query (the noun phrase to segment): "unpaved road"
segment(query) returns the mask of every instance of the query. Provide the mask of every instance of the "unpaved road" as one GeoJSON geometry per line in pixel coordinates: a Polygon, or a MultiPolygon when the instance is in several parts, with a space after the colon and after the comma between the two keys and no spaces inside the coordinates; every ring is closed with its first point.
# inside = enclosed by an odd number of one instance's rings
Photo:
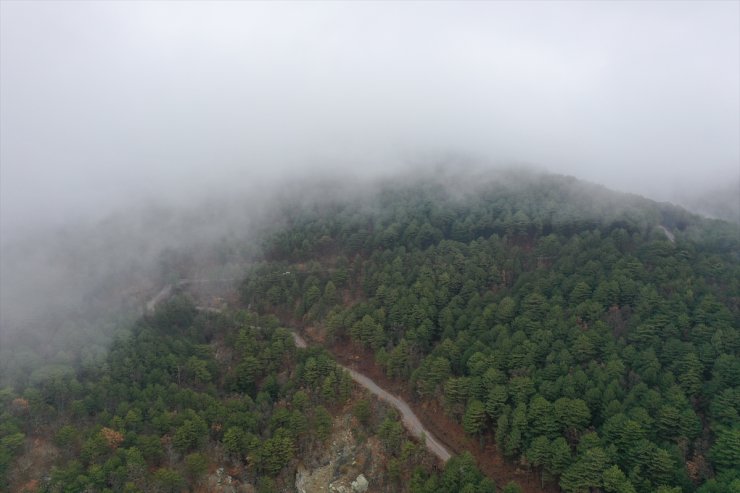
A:
{"type": "MultiPolygon", "coordinates": [[[[373,380],[351,368],[340,364],[340,366],[348,372],[354,381],[368,390],[379,398],[396,408],[401,414],[403,424],[410,433],[425,443],[428,450],[445,462],[451,458],[451,454],[423,425],[406,402],[378,386],[373,380]]],[[[146,304],[147,311],[152,312],[158,304],[171,295],[173,286],[171,284],[166,286],[146,304]]],[[[297,348],[308,348],[307,341],[296,332],[291,331],[297,348]]],[[[196,307],[200,310],[205,311],[220,312],[220,309],[196,307]]],[[[198,280],[186,280],[179,283],[181,285],[194,282],[210,282],[198,280]]]]}
{"type": "MultiPolygon", "coordinates": [[[[223,279],[189,279],[181,280],[174,284],[167,284],[151,299],[146,303],[145,313],[153,313],[157,305],[158,305],[170,297],[173,293],[173,289],[175,286],[180,287],[192,284],[221,283],[234,282],[240,280],[237,278],[227,278],[223,279]]],[[[197,306],[196,308],[201,311],[205,311],[217,313],[222,311],[219,309],[197,306]]]]}
{"type": "Polygon", "coordinates": [[[665,226],[661,225],[657,226],[663,231],[667,238],[671,243],[675,243],[675,237],[673,233],[668,230],[665,226]]]}
{"type": "MultiPolygon", "coordinates": [[[[388,403],[397,409],[401,414],[403,424],[410,433],[424,442],[428,450],[440,458],[443,462],[447,462],[451,457],[451,453],[425,428],[406,402],[383,389],[379,386],[370,378],[344,365],[339,365],[348,372],[354,381],[368,390],[382,400],[388,403]]],[[[308,347],[307,342],[297,332],[292,332],[296,346],[299,348],[304,348],[308,347]]]]}
{"type": "Polygon", "coordinates": [[[405,427],[415,436],[425,443],[428,449],[437,456],[444,462],[448,461],[451,456],[450,452],[425,429],[420,421],[410,408],[406,402],[383,389],[368,377],[348,367],[340,365],[347,371],[355,381],[383,400],[395,407],[402,414],[402,421],[405,427]]]}
{"type": "Polygon", "coordinates": [[[166,299],[171,295],[173,286],[172,284],[168,284],[158,293],[150,300],[146,304],[146,313],[153,313],[157,305],[166,299]]]}

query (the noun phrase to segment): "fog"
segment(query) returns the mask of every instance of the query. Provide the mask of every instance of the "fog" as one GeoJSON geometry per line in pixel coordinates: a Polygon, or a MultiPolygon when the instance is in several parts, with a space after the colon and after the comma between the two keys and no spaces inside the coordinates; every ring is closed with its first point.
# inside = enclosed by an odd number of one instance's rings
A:
{"type": "Polygon", "coordinates": [[[163,282],[161,252],[179,248],[185,257],[219,251],[218,269],[230,269],[250,256],[237,245],[249,238],[289,180],[291,194],[312,193],[309,183],[321,176],[351,177],[353,182],[413,170],[433,173],[437,165],[523,166],[571,175],[620,190],[681,203],[701,212],[740,218],[740,2],[550,2],[392,3],[125,2],[3,1],[0,5],[0,275],[0,344],[13,325],[48,343],[48,325],[92,323],[86,310],[115,298],[130,300],[130,313],[163,282]]]}
{"type": "Polygon", "coordinates": [[[385,171],[441,153],[460,152],[497,163],[526,163],[660,199],[729,181],[740,187],[740,8],[738,2],[520,2],[461,3],[45,2],[2,2],[0,57],[2,199],[2,237],[26,227],[110,212],[153,197],[183,202],[247,183],[322,170],[345,169],[357,174],[385,171]]]}

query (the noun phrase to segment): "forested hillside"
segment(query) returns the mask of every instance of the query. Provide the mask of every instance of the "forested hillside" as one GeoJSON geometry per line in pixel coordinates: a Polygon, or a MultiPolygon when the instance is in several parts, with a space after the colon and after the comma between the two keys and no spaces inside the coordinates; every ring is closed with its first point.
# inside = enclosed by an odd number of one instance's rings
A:
{"type": "Polygon", "coordinates": [[[254,308],[322,331],[328,341],[349,341],[371,349],[388,376],[404,381],[421,401],[436,401],[474,437],[491,442],[511,462],[538,472],[544,484],[556,484],[565,491],[648,492],[740,492],[740,258],[737,226],[701,218],[670,205],[612,192],[565,177],[542,175],[507,175],[488,180],[461,180],[452,184],[433,179],[420,184],[389,183],[354,200],[328,200],[286,208],[288,222],[265,243],[265,259],[242,284],[243,300],[254,308]]]}
{"type": "MultiPolygon", "coordinates": [[[[241,286],[242,305],[220,310],[198,309],[193,301],[179,294],[117,336],[106,357],[18,378],[0,392],[0,490],[65,492],[114,491],[294,491],[306,467],[320,470],[348,435],[374,472],[370,491],[425,493],[519,491],[499,478],[482,476],[480,455],[460,454],[441,469],[420,444],[408,439],[395,412],[355,388],[330,351],[352,347],[361,349],[390,381],[413,397],[412,406],[442,410],[475,442],[487,445],[521,477],[527,476],[527,491],[560,489],[564,491],[733,493],[740,490],[740,244],[737,226],[701,218],[669,205],[621,194],[561,176],[507,173],[472,177],[404,180],[310,194],[311,199],[285,196],[258,257],[241,286]],[[297,349],[288,328],[307,331],[322,348],[297,349]]],[[[357,465],[344,455],[333,471],[357,473],[357,465]]]]}
{"type": "Polygon", "coordinates": [[[365,465],[373,470],[372,485],[384,491],[408,491],[409,484],[424,484],[436,491],[461,491],[468,485],[482,492],[493,492],[493,483],[478,472],[469,455],[451,460],[442,473],[422,447],[407,438],[394,411],[355,392],[349,375],[323,349],[296,349],[291,332],[279,327],[275,317],[261,317],[244,310],[221,313],[201,312],[185,297],[176,297],[136,324],[129,335],[119,337],[103,363],[82,367],[67,373],[50,373],[46,378],[0,391],[0,491],[27,492],[180,492],[184,491],[261,492],[295,491],[297,466],[323,465],[337,431],[337,419],[348,420],[358,442],[372,440],[380,447],[365,465]]]}
{"type": "MultiPolygon", "coordinates": [[[[25,472],[18,463],[10,463],[6,454],[23,451],[23,435],[32,436],[36,441],[49,440],[58,448],[48,480],[41,481],[42,491],[181,491],[187,483],[196,484],[205,475],[215,453],[238,460],[251,453],[254,475],[272,477],[293,457],[296,448],[325,436],[332,421],[326,409],[318,404],[306,413],[312,393],[291,393],[290,405],[275,406],[276,399],[282,386],[296,387],[301,380],[292,361],[295,351],[290,332],[276,330],[274,324],[256,325],[259,321],[245,312],[228,317],[198,315],[193,305],[183,298],[163,306],[154,316],[138,323],[130,336],[115,342],[104,365],[80,369],[76,374],[61,376],[14,395],[8,391],[3,395],[3,445],[14,444],[2,451],[6,485],[25,472]],[[208,344],[225,325],[237,328],[215,346],[208,344]],[[283,383],[277,382],[281,370],[283,383]]],[[[334,366],[327,360],[323,372],[334,372],[334,366]]]]}

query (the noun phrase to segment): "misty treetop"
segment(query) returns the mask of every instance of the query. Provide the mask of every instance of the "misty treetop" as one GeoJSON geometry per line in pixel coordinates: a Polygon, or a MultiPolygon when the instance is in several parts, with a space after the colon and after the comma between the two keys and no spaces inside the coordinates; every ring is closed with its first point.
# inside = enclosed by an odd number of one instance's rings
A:
{"type": "MultiPolygon", "coordinates": [[[[229,464],[238,479],[266,492],[288,487],[298,459],[321,450],[332,429],[332,412],[350,396],[351,380],[324,349],[296,350],[290,333],[280,324],[314,325],[331,342],[350,342],[368,349],[388,376],[406,384],[419,401],[436,401],[472,438],[494,445],[505,458],[565,491],[730,493],[740,487],[740,241],[736,225],[699,218],[677,208],[557,176],[505,174],[492,179],[421,180],[372,186],[358,193],[285,203],[240,291],[246,309],[214,313],[198,311],[191,301],[178,295],[119,335],[105,357],[74,366],[48,367],[0,392],[0,485],[18,487],[35,476],[42,491],[179,491],[201,485],[215,464],[229,464]],[[30,463],[49,471],[46,477],[24,465],[30,463]]],[[[495,485],[481,474],[468,454],[450,461],[442,473],[420,466],[395,416],[359,404],[353,409],[362,431],[376,433],[388,455],[388,487],[415,492],[492,491],[495,485]]]]}
{"type": "Polygon", "coordinates": [[[420,399],[436,399],[471,435],[495,442],[502,455],[540,472],[543,482],[555,482],[566,492],[599,488],[608,491],[733,491],[740,485],[738,426],[740,367],[740,239],[736,225],[699,218],[673,206],[612,192],[562,176],[514,176],[470,187],[431,181],[419,184],[391,184],[358,201],[335,200],[291,210],[288,224],[267,241],[265,262],[255,268],[242,285],[243,300],[262,310],[323,327],[330,339],[349,340],[371,349],[389,376],[407,380],[420,399]]]}

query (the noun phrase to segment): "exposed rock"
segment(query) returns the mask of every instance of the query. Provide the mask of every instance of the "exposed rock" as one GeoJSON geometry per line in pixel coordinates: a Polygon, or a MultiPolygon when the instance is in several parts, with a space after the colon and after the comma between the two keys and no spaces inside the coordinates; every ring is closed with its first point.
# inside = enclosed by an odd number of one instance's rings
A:
{"type": "Polygon", "coordinates": [[[368,490],[369,483],[363,474],[357,476],[356,480],[351,483],[352,491],[355,493],[364,493],[368,490]]]}
{"type": "MultiPolygon", "coordinates": [[[[368,477],[375,477],[381,474],[384,461],[382,448],[376,437],[364,437],[360,442],[355,432],[355,426],[351,414],[347,414],[335,421],[332,434],[320,457],[298,465],[295,476],[295,488],[298,493],[366,493],[370,490],[368,477]]],[[[380,483],[374,487],[383,488],[380,483]]]]}
{"type": "Polygon", "coordinates": [[[299,464],[296,470],[296,475],[295,486],[298,493],[310,493],[306,489],[307,477],[310,477],[310,474],[303,465],[304,464],[299,464]]]}
{"type": "Polygon", "coordinates": [[[296,490],[300,493],[327,493],[329,491],[329,485],[333,475],[334,465],[331,463],[311,471],[300,465],[296,474],[296,490]]]}
{"type": "Polygon", "coordinates": [[[342,478],[334,482],[329,485],[329,493],[350,493],[352,492],[351,488],[347,484],[346,480],[342,478]]]}
{"type": "Polygon", "coordinates": [[[207,479],[208,491],[216,493],[236,493],[239,491],[245,491],[241,488],[237,490],[237,482],[227,473],[223,467],[219,467],[214,474],[209,475],[207,479]]]}

